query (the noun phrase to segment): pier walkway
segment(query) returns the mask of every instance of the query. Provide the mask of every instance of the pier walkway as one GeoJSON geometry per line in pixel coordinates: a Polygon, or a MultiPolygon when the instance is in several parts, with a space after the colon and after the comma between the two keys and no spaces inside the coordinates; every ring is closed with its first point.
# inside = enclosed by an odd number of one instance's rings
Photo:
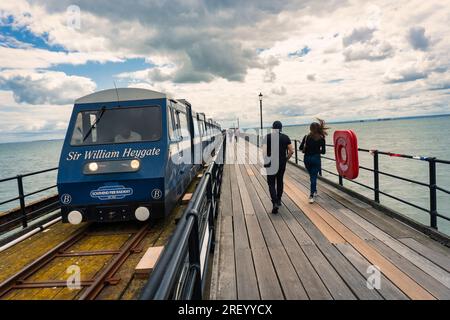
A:
{"type": "Polygon", "coordinates": [[[271,205],[265,176],[261,174],[259,166],[242,160],[254,156],[248,149],[248,143],[241,140],[236,146],[227,146],[228,162],[225,166],[220,204],[217,223],[216,246],[213,263],[210,293],[210,299],[450,299],[450,249],[411,227],[334,187],[321,181],[318,182],[319,199],[313,204],[308,204],[309,178],[304,171],[292,164],[288,164],[285,177],[285,189],[282,206],[278,215],[271,214],[271,205]],[[241,160],[234,163],[229,158],[241,160]],[[378,278],[377,270],[382,270],[378,278]]]}

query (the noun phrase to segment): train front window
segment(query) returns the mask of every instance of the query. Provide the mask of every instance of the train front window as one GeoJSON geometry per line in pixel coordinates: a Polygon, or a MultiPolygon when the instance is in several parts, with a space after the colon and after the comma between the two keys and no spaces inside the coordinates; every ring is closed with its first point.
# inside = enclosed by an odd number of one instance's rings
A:
{"type": "Polygon", "coordinates": [[[149,107],[133,107],[109,109],[103,108],[99,110],[80,111],[77,115],[75,126],[71,138],[71,145],[77,146],[86,145],[107,144],[146,141],[158,141],[161,137],[162,129],[161,108],[157,106],[149,107]]]}

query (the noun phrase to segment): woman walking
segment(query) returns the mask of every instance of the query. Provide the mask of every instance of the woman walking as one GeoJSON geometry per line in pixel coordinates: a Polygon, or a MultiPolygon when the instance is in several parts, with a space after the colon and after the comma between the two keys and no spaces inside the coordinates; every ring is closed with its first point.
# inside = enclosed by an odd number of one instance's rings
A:
{"type": "Polygon", "coordinates": [[[321,170],[321,154],[325,154],[326,150],[325,143],[325,138],[327,134],[325,124],[324,120],[318,119],[317,118],[318,122],[311,123],[310,128],[310,133],[304,136],[300,146],[300,150],[304,153],[304,160],[305,166],[310,176],[310,184],[311,182],[310,190],[309,203],[314,203],[315,199],[317,195],[317,179],[318,175],[321,170]]]}

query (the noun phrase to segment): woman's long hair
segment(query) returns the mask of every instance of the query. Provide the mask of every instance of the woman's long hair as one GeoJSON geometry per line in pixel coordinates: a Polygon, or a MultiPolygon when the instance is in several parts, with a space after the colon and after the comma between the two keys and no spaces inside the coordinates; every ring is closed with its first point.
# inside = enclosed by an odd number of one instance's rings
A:
{"type": "Polygon", "coordinates": [[[310,135],[313,139],[317,140],[321,138],[325,138],[327,135],[328,134],[327,131],[329,128],[325,126],[325,121],[321,119],[317,118],[317,122],[315,122],[311,123],[310,128],[310,135]]]}

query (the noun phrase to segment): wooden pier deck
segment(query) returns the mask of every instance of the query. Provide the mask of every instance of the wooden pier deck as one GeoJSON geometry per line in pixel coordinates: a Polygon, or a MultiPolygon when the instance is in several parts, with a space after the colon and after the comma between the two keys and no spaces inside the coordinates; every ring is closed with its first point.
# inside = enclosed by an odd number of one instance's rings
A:
{"type": "MultiPolygon", "coordinates": [[[[424,234],[333,187],[323,182],[318,182],[319,199],[313,204],[308,204],[309,182],[307,173],[289,163],[285,175],[285,190],[279,214],[273,215],[265,176],[261,175],[259,165],[240,163],[234,164],[229,162],[225,166],[216,237],[216,249],[213,261],[210,291],[210,299],[436,299],[450,299],[450,249],[433,240],[424,234]],[[367,282],[375,276],[373,265],[377,266],[381,272],[379,289],[369,289],[367,282]]],[[[243,160],[244,141],[235,146],[229,145],[226,150],[238,150],[233,157],[243,160]]]]}

